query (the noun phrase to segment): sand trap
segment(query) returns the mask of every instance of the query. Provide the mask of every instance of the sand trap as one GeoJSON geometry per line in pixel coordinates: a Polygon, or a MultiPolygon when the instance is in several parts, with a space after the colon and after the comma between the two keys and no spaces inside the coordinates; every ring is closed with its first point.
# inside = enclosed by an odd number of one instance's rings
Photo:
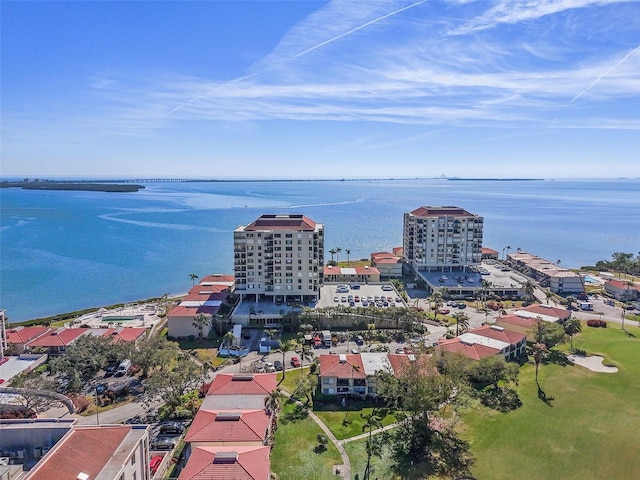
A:
{"type": "Polygon", "coordinates": [[[602,364],[603,360],[603,356],[594,355],[588,357],[572,354],[566,358],[572,362],[588,369],[595,372],[608,373],[616,373],[619,369],[616,367],[606,366],[602,364]]]}

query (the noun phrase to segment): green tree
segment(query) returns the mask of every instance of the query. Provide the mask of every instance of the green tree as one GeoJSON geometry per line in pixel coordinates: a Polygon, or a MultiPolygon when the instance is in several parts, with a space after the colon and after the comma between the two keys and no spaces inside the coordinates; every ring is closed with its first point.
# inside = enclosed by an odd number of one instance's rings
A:
{"type": "Polygon", "coordinates": [[[370,462],[373,455],[380,452],[375,447],[372,441],[372,435],[373,429],[377,429],[382,427],[382,420],[385,416],[380,414],[379,409],[375,408],[368,414],[361,413],[361,417],[366,421],[362,427],[363,433],[368,431],[368,438],[366,443],[367,459],[363,480],[369,480],[371,471],[371,467],[370,462]]]}
{"type": "Polygon", "coordinates": [[[335,248],[333,248],[329,250],[329,252],[331,255],[331,261],[332,265],[334,262],[335,264],[334,257],[337,252],[335,248]]]}
{"type": "Polygon", "coordinates": [[[470,468],[473,463],[469,444],[458,438],[452,424],[454,420],[449,417],[445,420],[442,416],[442,407],[447,404],[454,404],[462,401],[462,395],[467,389],[465,380],[455,375],[441,375],[438,368],[447,364],[447,356],[437,358],[421,355],[414,361],[409,363],[397,376],[384,372],[377,374],[376,383],[379,395],[393,411],[399,425],[389,432],[387,444],[390,450],[395,473],[403,478],[422,478],[431,476],[452,477],[469,474],[470,468]]]}
{"type": "Polygon", "coordinates": [[[345,249],[345,252],[347,256],[347,266],[351,265],[350,264],[350,258],[351,250],[349,249],[345,249]]]}
{"type": "Polygon", "coordinates": [[[168,341],[165,337],[155,336],[149,336],[137,342],[130,356],[132,363],[140,367],[142,371],[142,377],[146,378],[152,370],[165,371],[178,357],[180,353],[179,345],[175,342],[168,341]]]}
{"type": "Polygon", "coordinates": [[[336,264],[339,265],[339,255],[342,251],[342,249],[341,247],[337,247],[335,248],[336,256],[336,264]]]}
{"type": "Polygon", "coordinates": [[[199,330],[198,337],[203,339],[203,330],[210,325],[212,320],[211,316],[207,315],[200,313],[194,317],[193,322],[193,326],[199,330]]]}
{"type": "Polygon", "coordinates": [[[456,322],[456,336],[458,336],[462,330],[462,332],[466,331],[469,327],[469,317],[463,312],[457,312],[452,315],[456,322]]]}
{"type": "Polygon", "coordinates": [[[537,321],[534,326],[532,331],[535,342],[546,344],[548,346],[552,346],[558,343],[564,338],[565,332],[563,326],[555,322],[547,322],[538,317],[537,321]]]}
{"type": "Polygon", "coordinates": [[[565,333],[570,336],[570,346],[573,351],[573,338],[576,333],[580,333],[582,330],[581,321],[575,318],[573,318],[565,322],[564,327],[565,333]]]}
{"type": "Polygon", "coordinates": [[[87,334],[80,337],[67,348],[64,353],[54,359],[49,363],[52,371],[59,373],[75,380],[69,384],[68,389],[73,392],[77,392],[81,387],[81,383],[91,379],[107,364],[109,356],[109,352],[114,346],[111,342],[111,338],[108,338],[87,334]]]}
{"type": "Polygon", "coordinates": [[[232,346],[235,339],[236,338],[232,331],[229,331],[223,336],[221,345],[223,348],[226,344],[227,348],[228,348],[232,346]]]}
{"type": "Polygon", "coordinates": [[[266,411],[272,414],[276,415],[280,409],[284,396],[278,387],[270,393],[265,399],[265,407],[266,411]]]}
{"type": "Polygon", "coordinates": [[[199,277],[198,275],[194,273],[190,273],[189,276],[192,281],[192,286],[196,285],[195,284],[195,280],[199,279],[199,277]]]}
{"type": "Polygon", "coordinates": [[[502,355],[492,355],[494,356],[485,357],[474,363],[470,366],[469,373],[473,380],[479,383],[491,385],[496,392],[499,388],[499,382],[509,383],[517,381],[519,372],[519,368],[517,364],[507,362],[502,355]]]}
{"type": "Polygon", "coordinates": [[[21,406],[27,409],[31,409],[37,414],[50,408],[58,402],[51,394],[55,393],[60,385],[53,377],[33,374],[22,374],[12,379],[11,384],[11,388],[18,388],[22,391],[14,397],[21,406]]]}
{"type": "Polygon", "coordinates": [[[528,304],[533,303],[535,300],[534,291],[535,293],[535,287],[534,283],[530,280],[525,281],[524,290],[524,302],[528,304]]]}
{"type": "Polygon", "coordinates": [[[434,290],[429,300],[433,305],[434,315],[434,321],[437,320],[437,315],[440,308],[442,307],[443,303],[443,297],[440,291],[434,290]]]}
{"type": "Polygon", "coordinates": [[[187,393],[199,388],[205,379],[205,373],[203,368],[190,359],[185,357],[181,357],[168,369],[162,372],[156,371],[145,381],[145,391],[149,399],[160,399],[173,409],[180,405],[181,397],[187,393]]]}
{"type": "Polygon", "coordinates": [[[286,352],[294,350],[296,345],[294,341],[291,340],[281,341],[278,351],[282,353],[282,364],[283,368],[282,372],[283,374],[282,381],[284,381],[286,374],[286,352]]]}
{"type": "Polygon", "coordinates": [[[539,386],[538,380],[538,376],[539,366],[542,361],[548,352],[547,346],[541,342],[536,342],[533,346],[533,356],[535,364],[535,380],[537,385],[539,386]]]}

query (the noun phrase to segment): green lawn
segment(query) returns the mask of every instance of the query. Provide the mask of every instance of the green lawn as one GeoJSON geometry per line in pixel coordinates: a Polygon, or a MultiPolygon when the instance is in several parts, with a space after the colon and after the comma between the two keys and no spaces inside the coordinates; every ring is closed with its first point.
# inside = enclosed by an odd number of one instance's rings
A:
{"type": "MultiPolygon", "coordinates": [[[[331,407],[331,411],[324,408],[321,410],[314,406],[314,413],[320,418],[336,437],[339,440],[348,438],[365,433],[363,427],[367,421],[362,418],[361,414],[367,415],[372,412],[373,407],[360,407],[357,403],[347,407],[346,411],[337,406],[331,407]]],[[[395,417],[391,415],[387,415],[381,422],[384,427],[395,422],[395,417]]]]}
{"type": "Polygon", "coordinates": [[[309,368],[310,367],[306,366],[301,368],[303,369],[298,368],[287,370],[284,380],[282,382],[283,372],[277,372],[277,380],[280,388],[285,391],[289,393],[293,393],[297,386],[297,383],[301,375],[307,375],[309,372],[309,368]]]}
{"type": "MultiPolygon", "coordinates": [[[[346,451],[349,456],[351,464],[351,479],[355,479],[357,474],[359,479],[363,479],[367,461],[366,444],[366,439],[363,439],[346,443],[344,446],[346,451]]],[[[388,454],[388,450],[384,450],[382,457],[372,456],[371,461],[371,465],[372,469],[370,479],[386,479],[393,478],[393,474],[390,468],[393,464],[391,459],[388,454]]]]}
{"type": "Polygon", "coordinates": [[[329,442],[328,449],[321,453],[315,453],[314,448],[317,444],[317,434],[322,432],[319,426],[309,417],[299,413],[301,411],[292,403],[288,402],[284,405],[278,420],[278,426],[275,436],[275,444],[271,453],[271,470],[278,475],[278,480],[298,480],[302,479],[317,480],[333,480],[339,477],[333,475],[333,466],[342,463],[341,456],[333,444],[329,442]]]}
{"type": "Polygon", "coordinates": [[[615,374],[596,373],[579,366],[548,364],[540,365],[539,378],[540,386],[553,400],[546,403],[538,398],[533,364],[522,367],[517,390],[523,403],[522,407],[506,415],[475,405],[463,412],[463,436],[472,444],[472,452],[478,460],[472,472],[479,479],[537,478],[542,479],[640,479],[640,455],[637,451],[640,440],[640,410],[637,405],[640,397],[640,329],[629,330],[635,337],[629,336],[618,328],[596,329],[583,326],[583,332],[574,338],[574,348],[585,350],[589,355],[598,353],[605,357],[605,364],[617,366],[620,370],[615,374]]]}

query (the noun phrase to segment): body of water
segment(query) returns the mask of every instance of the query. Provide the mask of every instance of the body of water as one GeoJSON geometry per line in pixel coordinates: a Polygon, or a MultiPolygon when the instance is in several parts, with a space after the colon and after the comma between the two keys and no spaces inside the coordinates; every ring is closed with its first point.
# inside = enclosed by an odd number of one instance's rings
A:
{"type": "Polygon", "coordinates": [[[339,260],[347,260],[345,249],[350,249],[350,259],[369,258],[370,253],[402,245],[403,213],[424,205],[455,205],[484,217],[484,245],[504,253],[505,247],[518,248],[571,268],[611,259],[612,252],[640,252],[640,180],[561,181],[449,181],[442,179],[408,180],[248,182],[203,182],[152,184],[137,193],[117,193],[0,189],[0,308],[6,309],[10,321],[19,321],[84,308],[184,292],[192,286],[189,274],[233,273],[233,230],[266,213],[299,213],[325,225],[325,258],[330,259],[329,248],[342,247],[339,260]]]}

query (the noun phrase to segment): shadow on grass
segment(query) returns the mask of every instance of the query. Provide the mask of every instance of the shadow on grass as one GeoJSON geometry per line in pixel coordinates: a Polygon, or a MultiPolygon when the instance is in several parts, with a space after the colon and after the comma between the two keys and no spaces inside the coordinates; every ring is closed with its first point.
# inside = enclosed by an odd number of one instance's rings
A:
{"type": "Polygon", "coordinates": [[[545,391],[541,389],[540,385],[538,383],[538,398],[540,399],[546,404],[551,407],[553,407],[554,406],[550,403],[554,400],[554,397],[550,396],[547,395],[545,391]]]}
{"type": "Polygon", "coordinates": [[[486,388],[479,392],[479,398],[482,404],[492,409],[505,413],[516,409],[522,406],[522,402],[516,390],[506,387],[501,387],[495,388],[491,386],[486,388]]]}
{"type": "Polygon", "coordinates": [[[561,366],[570,366],[574,364],[569,361],[565,353],[557,350],[553,350],[548,350],[546,356],[542,360],[542,364],[553,364],[561,366]]]}
{"type": "MultiPolygon", "coordinates": [[[[303,420],[308,417],[308,409],[298,404],[295,404],[293,410],[283,413],[280,418],[280,421],[284,424],[291,422],[292,423],[303,420]]],[[[292,403],[291,401],[287,403],[292,403]]]]}
{"type": "Polygon", "coordinates": [[[623,329],[623,332],[628,336],[634,338],[636,338],[636,335],[626,329],[623,329]]]}

